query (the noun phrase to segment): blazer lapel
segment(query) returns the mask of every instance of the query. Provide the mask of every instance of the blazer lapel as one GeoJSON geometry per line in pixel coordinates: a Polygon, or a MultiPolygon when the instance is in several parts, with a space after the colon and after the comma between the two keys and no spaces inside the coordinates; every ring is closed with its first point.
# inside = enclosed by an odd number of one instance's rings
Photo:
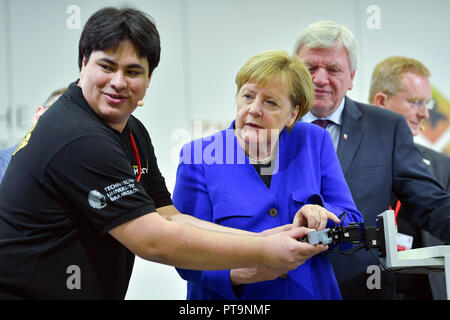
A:
{"type": "Polygon", "coordinates": [[[353,101],[347,97],[345,97],[345,103],[342,115],[342,122],[337,153],[344,174],[345,176],[355,155],[364,133],[364,126],[361,112],[353,101]]]}

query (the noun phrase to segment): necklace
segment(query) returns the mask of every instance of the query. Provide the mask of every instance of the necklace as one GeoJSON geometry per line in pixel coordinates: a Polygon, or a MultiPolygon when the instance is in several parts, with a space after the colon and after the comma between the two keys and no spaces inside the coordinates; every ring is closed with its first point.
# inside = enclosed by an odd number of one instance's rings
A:
{"type": "Polygon", "coordinates": [[[269,159],[270,160],[271,160],[273,156],[273,154],[270,154],[269,156],[263,159],[255,159],[251,157],[248,154],[247,156],[249,159],[250,160],[254,162],[259,164],[262,163],[267,163],[269,159]]]}

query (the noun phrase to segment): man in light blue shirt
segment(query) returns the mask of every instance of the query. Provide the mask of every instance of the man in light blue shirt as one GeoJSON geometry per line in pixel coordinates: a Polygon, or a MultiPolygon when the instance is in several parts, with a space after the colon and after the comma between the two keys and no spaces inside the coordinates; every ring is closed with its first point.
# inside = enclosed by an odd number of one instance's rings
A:
{"type": "MultiPolygon", "coordinates": [[[[61,88],[52,92],[43,105],[38,107],[35,113],[33,120],[33,128],[41,115],[66,91],[66,88],[61,88]]],[[[18,145],[17,144],[9,148],[0,150],[0,184],[6,171],[9,163],[14,152],[18,145]]]]}
{"type": "Polygon", "coordinates": [[[16,145],[12,147],[7,149],[0,150],[0,183],[9,163],[11,159],[12,154],[16,148],[18,146],[16,145]]]}

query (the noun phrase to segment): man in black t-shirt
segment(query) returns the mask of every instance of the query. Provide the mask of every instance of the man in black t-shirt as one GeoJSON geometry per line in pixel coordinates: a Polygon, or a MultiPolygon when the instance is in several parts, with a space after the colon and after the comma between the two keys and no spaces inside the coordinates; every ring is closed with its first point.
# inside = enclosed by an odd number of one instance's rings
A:
{"type": "Polygon", "coordinates": [[[135,253],[145,259],[189,269],[213,270],[252,266],[265,266],[279,270],[293,270],[313,255],[325,250],[327,246],[313,246],[299,241],[309,230],[287,226],[264,232],[258,235],[220,226],[179,213],[174,207],[158,167],[149,135],[141,123],[130,114],[142,103],[154,69],[159,63],[160,45],[159,36],[155,26],[144,13],[134,9],[105,8],[95,13],[86,23],[79,44],[80,79],[74,82],[50,110],[43,115],[15,152],[0,187],[0,298],[63,299],[123,299],[130,279],[135,253]]]}

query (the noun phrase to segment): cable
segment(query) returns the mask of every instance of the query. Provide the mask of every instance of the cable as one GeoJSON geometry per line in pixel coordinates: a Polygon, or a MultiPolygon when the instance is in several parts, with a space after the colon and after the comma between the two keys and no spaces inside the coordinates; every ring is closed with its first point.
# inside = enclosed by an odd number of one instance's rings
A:
{"type": "Polygon", "coordinates": [[[345,210],[341,215],[338,216],[338,218],[341,222],[341,227],[343,227],[344,220],[346,219],[347,213],[345,210]],[[342,215],[343,217],[341,220],[342,215]]]}
{"type": "Polygon", "coordinates": [[[137,162],[138,169],[138,173],[137,180],[139,182],[141,178],[141,170],[142,172],[141,164],[138,151],[133,136],[132,132],[130,130],[129,137],[130,141],[132,146],[136,162],[137,162]]]}

